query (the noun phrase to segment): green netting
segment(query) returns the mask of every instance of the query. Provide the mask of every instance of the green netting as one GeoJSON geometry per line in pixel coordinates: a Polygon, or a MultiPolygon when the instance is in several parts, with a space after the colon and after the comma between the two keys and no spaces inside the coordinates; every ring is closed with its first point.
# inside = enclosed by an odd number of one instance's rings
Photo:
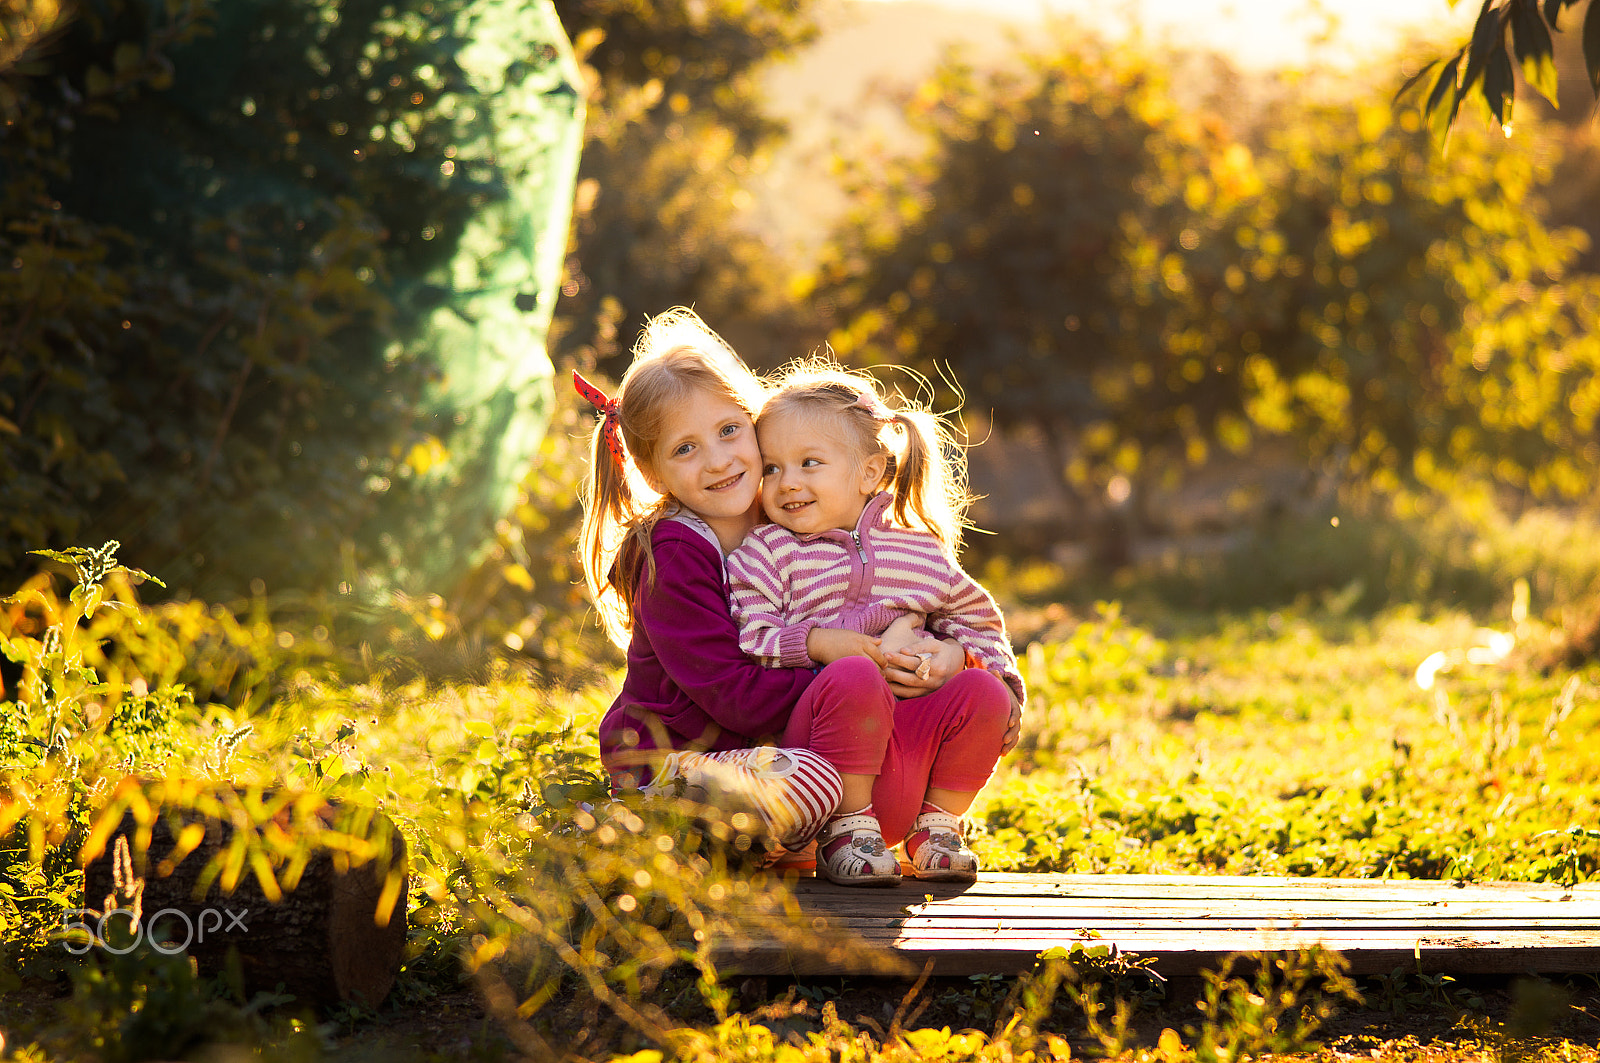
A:
{"type": "Polygon", "coordinates": [[[258,573],[272,585],[327,586],[360,566],[379,588],[442,592],[481,555],[528,469],[549,416],[551,367],[545,347],[564,256],[584,118],[578,68],[550,0],[223,0],[209,7],[202,35],[170,44],[184,10],[162,0],[89,0],[37,92],[70,115],[70,172],[55,189],[67,212],[126,230],[128,270],[177,280],[150,295],[161,305],[109,335],[97,369],[109,381],[106,446],[124,473],[105,518],[151,568],[202,591],[226,593],[258,573]],[[126,91],[104,88],[163,51],[170,55],[170,72],[126,91]]]}
{"type": "Polygon", "coordinates": [[[551,368],[544,343],[560,281],[584,119],[576,65],[550,0],[482,0],[472,6],[470,42],[455,58],[480,96],[476,104],[483,112],[476,139],[462,144],[460,155],[494,158],[500,169],[506,195],[479,209],[466,223],[452,258],[424,276],[423,283],[448,290],[449,296],[418,323],[418,342],[431,353],[440,375],[424,401],[444,450],[412,486],[413,508],[403,526],[410,547],[403,550],[402,586],[439,586],[461,571],[487,545],[496,519],[508,510],[545,429],[549,413],[551,368]],[[529,67],[525,58],[548,47],[557,50],[542,67],[529,67]]]}

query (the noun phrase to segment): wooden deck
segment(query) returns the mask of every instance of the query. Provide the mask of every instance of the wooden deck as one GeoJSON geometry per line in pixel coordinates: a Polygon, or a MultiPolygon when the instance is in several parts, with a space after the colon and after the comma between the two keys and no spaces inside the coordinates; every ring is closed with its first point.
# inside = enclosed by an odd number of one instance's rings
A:
{"type": "Polygon", "coordinates": [[[885,973],[885,959],[898,958],[897,969],[915,973],[932,959],[935,974],[1018,973],[1032,968],[1039,953],[1055,946],[1114,943],[1123,951],[1156,959],[1155,970],[1166,976],[1197,975],[1230,953],[1304,948],[1316,944],[1342,952],[1356,974],[1387,973],[1398,967],[1448,973],[1600,972],[1600,883],[1571,887],[1380,880],[1237,877],[985,873],[970,887],[904,881],[898,888],[849,888],[806,877],[792,883],[799,903],[816,928],[848,928],[860,945],[842,949],[791,949],[757,936],[725,943],[716,953],[719,971],[757,975],[832,975],[885,973]]]}

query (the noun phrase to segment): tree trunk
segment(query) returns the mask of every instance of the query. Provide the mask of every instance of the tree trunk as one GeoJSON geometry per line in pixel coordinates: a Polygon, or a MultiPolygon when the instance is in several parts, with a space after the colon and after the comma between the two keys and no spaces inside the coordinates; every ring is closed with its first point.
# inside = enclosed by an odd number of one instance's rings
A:
{"type": "Polygon", "coordinates": [[[247,993],[282,988],[300,1003],[362,1002],[375,1008],[387,995],[400,968],[408,923],[405,840],[387,819],[378,813],[373,828],[386,828],[393,841],[390,856],[338,871],[332,852],[320,850],[310,859],[295,889],[270,903],[253,872],[246,868],[233,892],[224,895],[216,880],[197,898],[200,875],[215,854],[228,847],[233,827],[218,820],[192,818],[206,828],[202,842],[170,868],[164,862],[175,846],[173,831],[164,817],[153,823],[148,852],[140,852],[136,842],[138,826],[131,814],[121,822],[101,855],[85,866],[84,924],[96,932],[96,947],[124,947],[132,927],[135,942],[147,940],[166,953],[188,953],[207,976],[223,970],[229,949],[237,949],[247,993]],[[399,892],[386,916],[378,909],[391,868],[399,874],[399,892]]]}

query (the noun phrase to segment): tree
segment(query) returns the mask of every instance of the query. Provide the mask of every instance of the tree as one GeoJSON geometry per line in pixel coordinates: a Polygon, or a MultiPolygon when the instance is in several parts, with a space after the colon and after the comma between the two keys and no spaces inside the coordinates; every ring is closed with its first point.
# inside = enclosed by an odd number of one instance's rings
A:
{"type": "Polygon", "coordinates": [[[1600,308],[1596,278],[1571,272],[1587,237],[1575,230],[1548,230],[1539,218],[1538,189],[1549,181],[1555,152],[1536,129],[1514,146],[1495,143],[1480,126],[1463,127],[1448,160],[1431,151],[1416,113],[1395,116],[1380,98],[1343,105],[1287,105],[1265,122],[1268,132],[1260,164],[1270,206],[1235,225],[1236,272],[1211,300],[1218,316],[1235,323],[1214,332],[1241,354],[1238,383],[1255,431],[1293,435],[1328,471],[1386,488],[1417,482],[1445,487],[1452,476],[1467,475],[1551,496],[1577,497],[1591,488],[1600,462],[1594,431],[1600,393],[1600,345],[1592,335],[1600,308]]]}
{"type": "MultiPolygon", "coordinates": [[[[536,443],[550,375],[538,345],[555,299],[539,289],[537,235],[551,224],[564,233],[571,183],[560,178],[561,120],[580,114],[553,24],[537,8],[469,0],[238,0],[228,3],[83,0],[75,23],[43,54],[6,74],[0,160],[7,229],[0,236],[0,343],[1,569],[18,566],[26,549],[58,541],[119,536],[147,566],[200,593],[238,593],[256,576],[299,588],[326,587],[369,570],[439,580],[493,525],[485,486],[502,477],[510,494],[532,449],[505,477],[501,441],[536,443]],[[491,356],[512,347],[524,383],[461,399],[461,381],[498,380],[491,356]]],[[[559,268],[559,238],[546,269],[559,268]]]]}
{"type": "Polygon", "coordinates": [[[1193,238],[1194,196],[1238,196],[1253,187],[1247,160],[1230,154],[1220,130],[1177,106],[1160,62],[1129,50],[1061,37],[1055,50],[1022,58],[1021,67],[982,74],[957,59],[948,62],[909,101],[911,122],[932,144],[925,157],[888,162],[884,175],[860,167],[850,184],[855,206],[821,261],[815,280],[815,300],[835,309],[834,349],[860,364],[911,362],[933,379],[948,365],[972,405],[992,411],[998,425],[1035,427],[1053,442],[1068,488],[1098,492],[1113,478],[1166,464],[1151,457],[1188,454],[1218,416],[1240,416],[1239,395],[1215,384],[1209,363],[1191,375],[1186,358],[1161,349],[1162,330],[1179,288],[1144,277],[1182,279],[1166,269],[1180,242],[1193,238]]]}
{"type": "Polygon", "coordinates": [[[1385,489],[1468,474],[1546,495],[1575,497],[1592,487],[1599,467],[1600,343],[1596,279],[1571,272],[1586,237],[1540,223],[1538,189],[1548,181],[1555,151],[1536,133],[1496,148],[1481,128],[1462,128],[1449,160],[1431,153],[1416,113],[1393,116],[1385,98],[1334,105],[1282,99],[1241,136],[1176,105],[1152,60],[1076,41],[1025,61],[1024,72],[982,75],[952,62],[917,94],[913,120],[931,137],[927,155],[893,164],[886,178],[857,174],[859,205],[835,240],[817,277],[817,299],[838,307],[833,346],[859,364],[909,362],[933,377],[947,365],[973,405],[990,408],[1001,425],[1032,425],[1057,442],[1067,480],[1089,487],[1169,475],[1221,446],[1242,453],[1263,436],[1290,436],[1317,467],[1385,489]]]}
{"type": "Polygon", "coordinates": [[[760,238],[740,226],[740,215],[751,199],[744,183],[766,165],[766,155],[786,130],[765,113],[758,79],[760,66],[813,40],[817,32],[813,1],[741,0],[709,4],[691,0],[558,0],[557,9],[591,75],[589,110],[574,231],[556,331],[558,351],[618,377],[630,361],[627,352],[644,318],[676,305],[693,305],[746,356],[758,362],[787,330],[786,273],[760,238]]]}

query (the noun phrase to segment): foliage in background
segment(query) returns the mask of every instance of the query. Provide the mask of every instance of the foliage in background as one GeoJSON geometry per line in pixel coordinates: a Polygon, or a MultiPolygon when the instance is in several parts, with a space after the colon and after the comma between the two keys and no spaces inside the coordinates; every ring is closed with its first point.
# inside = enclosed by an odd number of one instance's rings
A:
{"type": "MultiPolygon", "coordinates": [[[[1025,55],[1022,65],[982,72],[952,58],[909,101],[911,123],[929,142],[925,157],[886,161],[887,175],[859,167],[851,177],[852,210],[818,269],[813,298],[836,314],[831,344],[843,356],[865,365],[910,364],[937,379],[946,365],[971,406],[992,412],[999,426],[1036,426],[1051,443],[1069,486],[1102,488],[1117,466],[1175,443],[1173,424],[1197,417],[1168,392],[1157,354],[1159,319],[1127,290],[1139,232],[1176,234],[1188,221],[1183,182],[1192,174],[1214,172],[1228,180],[1219,136],[1175,103],[1169,78],[1157,58],[1079,38],[1077,43],[1025,55]],[[1112,433],[1107,419],[1130,407],[1100,394],[1101,379],[1121,366],[1157,390],[1140,398],[1141,433],[1112,433]]],[[[1196,382],[1217,391],[1204,374],[1196,382]]]]}
{"type": "MultiPolygon", "coordinates": [[[[1594,422],[1600,411],[1600,348],[1594,336],[1600,305],[1600,280],[1569,270],[1587,238],[1573,230],[1549,231],[1540,220],[1540,188],[1549,181],[1556,148],[1536,131],[1509,144],[1480,129],[1461,129],[1449,159],[1431,152],[1411,113],[1393,117],[1383,104],[1370,100],[1347,108],[1295,107],[1271,124],[1261,166],[1266,186],[1276,191],[1270,214],[1243,217],[1238,242],[1255,233],[1233,268],[1248,277],[1244,292],[1214,297],[1246,357],[1239,370],[1252,424],[1261,432],[1291,434],[1309,457],[1388,491],[1415,482],[1449,491],[1461,476],[1527,491],[1537,498],[1576,499],[1588,494],[1600,465],[1594,422]]],[[[1212,290],[1238,289],[1224,268],[1212,290]]]]}
{"type": "Polygon", "coordinates": [[[677,305],[692,306],[751,361],[774,364],[805,351],[788,347],[783,339],[807,313],[788,299],[789,264],[779,262],[764,242],[741,223],[753,201],[746,183],[768,165],[770,152],[787,130],[765,112],[759,78],[761,65],[781,58],[816,38],[815,1],[748,0],[711,4],[682,0],[646,4],[627,0],[557,0],[556,8],[592,80],[573,237],[552,347],[558,355],[620,378],[643,319],[677,305]]]}
{"type": "Polygon", "coordinates": [[[1385,100],[1324,104],[1288,97],[1268,102],[1255,124],[1229,129],[1216,114],[1179,104],[1157,61],[1128,47],[1059,37],[1025,66],[981,74],[954,58],[912,97],[912,121],[927,137],[927,154],[855,170],[855,208],[818,268],[815,297],[838,310],[832,345],[859,365],[909,363],[934,377],[946,365],[974,408],[993,412],[997,425],[1035,427],[1052,445],[1067,486],[1096,494],[1116,478],[1169,485],[1219,449],[1242,455],[1262,438],[1289,437],[1315,468],[1388,491],[1412,483],[1447,489],[1466,476],[1555,499],[1585,497],[1600,467],[1594,424],[1600,411],[1600,283],[1570,271],[1587,240],[1581,232],[1545,228],[1539,196],[1556,157],[1552,141],[1535,135],[1497,143],[1479,129],[1462,129],[1448,160],[1433,154],[1414,113],[1393,114],[1385,100]]]}
{"type": "Polygon", "coordinates": [[[4,71],[17,61],[40,40],[47,37],[64,22],[69,13],[64,11],[60,0],[9,0],[0,6],[0,71],[4,71]]]}
{"type": "MultiPolygon", "coordinates": [[[[259,574],[277,591],[360,583],[377,561],[384,504],[439,463],[444,430],[418,417],[414,398],[427,383],[415,350],[397,344],[440,300],[419,278],[449,259],[466,219],[501,190],[495,159],[470,155],[471,135],[484,120],[454,57],[469,29],[468,2],[270,0],[219,8],[203,0],[164,11],[132,0],[95,0],[63,37],[4,75],[0,101],[16,119],[0,143],[8,222],[0,267],[0,445],[8,471],[0,565],[20,580],[26,547],[116,533],[175,586],[212,598],[238,595],[259,574]],[[156,154],[140,148],[144,129],[178,129],[156,154]],[[147,160],[136,172],[113,160],[131,154],[147,160]]],[[[784,130],[762,112],[757,69],[815,36],[810,8],[769,3],[636,5],[588,2],[556,5],[588,61],[593,96],[568,282],[551,346],[588,368],[600,359],[617,375],[642,318],[674,304],[695,304],[757,358],[784,335],[786,271],[737,223],[751,195],[743,188],[784,130]]]]}

